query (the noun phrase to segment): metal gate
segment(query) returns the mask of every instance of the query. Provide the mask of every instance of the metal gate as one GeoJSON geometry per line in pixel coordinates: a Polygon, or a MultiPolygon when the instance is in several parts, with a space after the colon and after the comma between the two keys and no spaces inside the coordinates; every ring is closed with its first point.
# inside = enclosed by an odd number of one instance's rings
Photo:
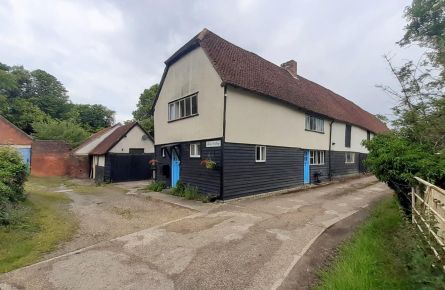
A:
{"type": "Polygon", "coordinates": [[[151,179],[152,177],[152,169],[150,169],[149,160],[153,159],[154,154],[109,154],[108,157],[107,163],[105,167],[109,167],[109,174],[111,182],[123,181],[129,181],[151,179]]]}

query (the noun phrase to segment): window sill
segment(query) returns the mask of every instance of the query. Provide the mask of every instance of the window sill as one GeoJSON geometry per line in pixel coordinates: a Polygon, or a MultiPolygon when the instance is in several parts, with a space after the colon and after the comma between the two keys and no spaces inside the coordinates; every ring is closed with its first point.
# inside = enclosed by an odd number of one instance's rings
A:
{"type": "Polygon", "coordinates": [[[325,134],[325,132],[317,131],[306,129],[305,130],[305,131],[310,132],[321,134],[325,134]]]}
{"type": "Polygon", "coordinates": [[[188,156],[192,159],[199,159],[202,157],[200,156],[188,156]]]}
{"type": "Polygon", "coordinates": [[[266,163],[266,160],[262,161],[255,160],[257,161],[254,162],[259,163],[266,163]]]}
{"type": "Polygon", "coordinates": [[[345,162],[345,164],[355,164],[355,162],[345,162]]]}
{"type": "Polygon", "coordinates": [[[172,120],[169,120],[168,123],[174,122],[186,119],[197,116],[199,116],[198,112],[197,114],[194,114],[189,116],[176,119],[172,120]]]}
{"type": "Polygon", "coordinates": [[[312,166],[322,166],[326,164],[324,163],[320,164],[309,164],[312,166]]]}

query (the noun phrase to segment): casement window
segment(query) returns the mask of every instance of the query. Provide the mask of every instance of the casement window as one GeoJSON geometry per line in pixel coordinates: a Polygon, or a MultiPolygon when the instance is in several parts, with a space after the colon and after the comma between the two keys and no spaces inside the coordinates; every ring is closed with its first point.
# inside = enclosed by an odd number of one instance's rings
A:
{"type": "Polygon", "coordinates": [[[200,143],[194,143],[190,144],[190,157],[196,158],[200,157],[200,143]]]}
{"type": "Polygon", "coordinates": [[[166,151],[165,150],[167,149],[163,148],[161,150],[161,154],[164,159],[166,156],[166,151]]]}
{"type": "Polygon", "coordinates": [[[266,160],[266,146],[256,146],[256,162],[265,162],[266,160]]]}
{"type": "Polygon", "coordinates": [[[309,131],[313,131],[321,133],[324,133],[324,121],[323,119],[308,115],[306,115],[305,124],[305,129],[309,131]]]}
{"type": "Polygon", "coordinates": [[[346,152],[345,155],[345,163],[355,163],[355,153],[351,152],[346,152]]]}
{"type": "Polygon", "coordinates": [[[348,123],[345,127],[345,147],[350,148],[351,146],[351,125],[348,125],[348,123]]]}
{"type": "Polygon", "coordinates": [[[129,153],[132,154],[144,154],[144,148],[129,148],[129,153]]]}
{"type": "Polygon", "coordinates": [[[310,153],[310,165],[324,165],[325,161],[325,152],[323,151],[315,150],[311,150],[310,153]]]}
{"type": "Polygon", "coordinates": [[[171,121],[180,119],[192,116],[198,114],[197,95],[198,94],[194,94],[194,95],[189,96],[172,102],[168,104],[168,120],[171,121]]]}

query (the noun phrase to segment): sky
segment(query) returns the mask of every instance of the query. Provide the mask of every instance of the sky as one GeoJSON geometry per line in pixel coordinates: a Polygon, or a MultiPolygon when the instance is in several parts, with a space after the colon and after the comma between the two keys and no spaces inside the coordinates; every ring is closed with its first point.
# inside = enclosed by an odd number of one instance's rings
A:
{"type": "Polygon", "coordinates": [[[404,9],[412,1],[404,0],[389,1],[385,0],[297,0],[293,1],[239,0],[223,0],[219,1],[197,0],[131,1],[41,0],[37,1],[7,0],[0,2],[0,62],[10,65],[22,65],[29,70],[42,69],[57,77],[66,87],[73,103],[100,103],[115,111],[117,122],[131,119],[140,94],[143,90],[160,81],[164,67],[164,61],[202,29],[207,28],[225,39],[278,65],[291,59],[298,61],[298,74],[322,85],[354,102],[371,113],[391,116],[391,107],[395,104],[393,99],[376,86],[380,84],[397,88],[397,84],[382,55],[390,55],[396,64],[409,59],[417,60],[421,52],[418,47],[401,48],[395,43],[402,38],[406,22],[403,17],[404,9]]]}

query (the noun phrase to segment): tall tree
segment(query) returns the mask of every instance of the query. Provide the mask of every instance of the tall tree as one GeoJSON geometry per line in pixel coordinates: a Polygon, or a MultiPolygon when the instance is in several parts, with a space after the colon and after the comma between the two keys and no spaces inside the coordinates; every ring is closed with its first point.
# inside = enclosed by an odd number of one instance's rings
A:
{"type": "Polygon", "coordinates": [[[137,107],[133,114],[134,119],[140,123],[143,128],[147,130],[150,134],[154,135],[154,126],[152,110],[153,103],[156,96],[159,90],[159,85],[154,83],[149,89],[145,89],[141,95],[138,102],[137,107]]]}
{"type": "Polygon", "coordinates": [[[115,112],[102,105],[96,104],[92,105],[88,104],[71,104],[69,113],[67,114],[67,118],[81,125],[85,129],[91,132],[95,132],[103,128],[113,125],[114,121],[114,116],[115,112]]]}
{"type": "Polygon", "coordinates": [[[441,0],[413,0],[412,4],[406,8],[405,17],[408,22],[405,28],[405,34],[399,44],[403,46],[409,45],[413,43],[430,49],[431,51],[426,53],[434,66],[440,66],[442,71],[442,76],[445,76],[444,67],[445,69],[445,1],[441,0]]]}

